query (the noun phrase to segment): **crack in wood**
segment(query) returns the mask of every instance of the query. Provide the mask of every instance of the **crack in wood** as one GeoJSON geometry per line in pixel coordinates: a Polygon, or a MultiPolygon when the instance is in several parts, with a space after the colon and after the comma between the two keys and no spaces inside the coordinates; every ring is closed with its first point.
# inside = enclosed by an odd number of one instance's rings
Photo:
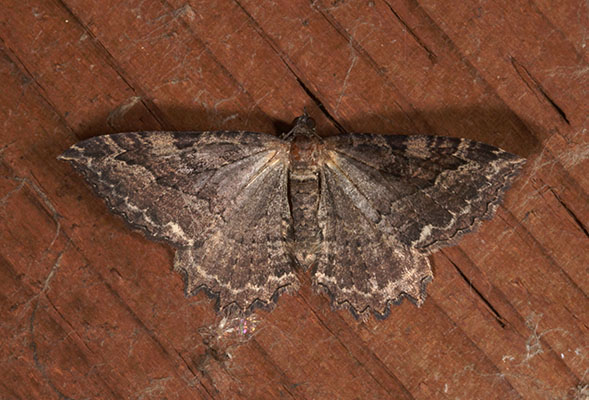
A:
{"type": "Polygon", "coordinates": [[[589,231],[587,228],[579,218],[572,210],[558,195],[553,189],[549,187],[548,190],[553,194],[556,199],[563,207],[571,217],[588,239],[589,237],[589,231]]]}
{"type": "Polygon", "coordinates": [[[288,65],[287,66],[291,71],[294,75],[297,82],[316,105],[324,114],[336,127],[342,134],[348,133],[344,127],[328,112],[326,108],[321,101],[307,86],[294,72],[288,65]]]}
{"type": "MultiPolygon", "coordinates": [[[[191,387],[195,387],[199,392],[199,394],[206,394],[210,399],[216,398],[214,397],[220,393],[218,391],[214,394],[210,392],[210,391],[204,383],[198,376],[191,366],[177,349],[173,348],[175,352],[182,361],[187,369],[192,375],[193,377],[189,379],[183,379],[186,384],[191,387]],[[204,393],[201,392],[198,387],[193,384],[197,381],[204,392],[204,393]]],[[[204,372],[203,375],[205,378],[209,378],[204,372]]],[[[213,389],[217,389],[213,387],[213,389]]]]}
{"type": "Polygon", "coordinates": [[[437,56],[421,39],[409,26],[400,16],[393,8],[389,3],[385,1],[385,4],[407,32],[411,35],[418,45],[426,52],[428,57],[434,65],[437,61],[437,56]]]}
{"type": "Polygon", "coordinates": [[[510,60],[516,72],[520,77],[527,87],[534,92],[539,92],[542,96],[555,110],[558,114],[566,123],[566,124],[571,125],[569,120],[566,114],[560,106],[549,96],[544,88],[534,76],[528,71],[526,67],[517,61],[514,57],[510,57],[510,60]]]}
{"type": "Polygon", "coordinates": [[[463,272],[448,256],[444,254],[446,258],[453,266],[460,276],[484,303],[487,307],[489,311],[499,325],[503,328],[507,327],[506,321],[490,302],[478,289],[472,282],[463,272]]]}

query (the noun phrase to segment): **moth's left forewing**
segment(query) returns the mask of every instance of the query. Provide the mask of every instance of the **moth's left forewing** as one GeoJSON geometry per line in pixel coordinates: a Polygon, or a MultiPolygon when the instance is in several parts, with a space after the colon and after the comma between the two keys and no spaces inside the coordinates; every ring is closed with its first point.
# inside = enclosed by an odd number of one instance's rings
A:
{"type": "Polygon", "coordinates": [[[211,213],[230,201],[233,192],[255,175],[259,169],[280,153],[285,154],[287,150],[285,142],[270,135],[257,133],[224,131],[214,132],[136,132],[99,136],[77,143],[64,152],[59,158],[70,162],[75,169],[80,172],[101,198],[105,199],[111,211],[122,216],[132,226],[152,238],[169,242],[177,247],[192,246],[195,237],[208,229],[216,221],[211,213]]]}

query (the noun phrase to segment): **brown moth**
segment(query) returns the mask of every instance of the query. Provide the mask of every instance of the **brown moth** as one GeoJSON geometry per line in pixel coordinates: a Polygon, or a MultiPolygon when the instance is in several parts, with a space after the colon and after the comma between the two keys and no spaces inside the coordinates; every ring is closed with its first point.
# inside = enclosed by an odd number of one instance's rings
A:
{"type": "Polygon", "coordinates": [[[325,138],[316,135],[314,121],[306,114],[296,118],[293,129],[277,137],[263,133],[227,131],[191,132],[143,132],[112,134],[93,138],[74,145],[59,157],[71,163],[106,201],[111,210],[150,238],[167,242],[176,249],[174,267],[186,277],[186,295],[192,295],[202,289],[218,297],[218,309],[249,311],[254,307],[272,305],[281,292],[298,288],[296,269],[310,270],[313,288],[329,292],[335,306],[348,308],[356,315],[388,316],[390,305],[408,297],[419,305],[425,300],[425,284],[433,278],[428,255],[441,247],[453,244],[462,236],[493,215],[504,194],[526,160],[495,147],[474,141],[447,137],[364,134],[347,134],[325,138]]]}

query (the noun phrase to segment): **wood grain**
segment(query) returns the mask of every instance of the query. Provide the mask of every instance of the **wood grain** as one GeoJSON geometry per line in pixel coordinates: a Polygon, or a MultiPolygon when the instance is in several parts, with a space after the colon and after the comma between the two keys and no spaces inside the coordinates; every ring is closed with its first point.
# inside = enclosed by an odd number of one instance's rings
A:
{"type": "Polygon", "coordinates": [[[587,4],[575,1],[542,1],[442,2],[430,0],[373,0],[177,1],[2,0],[0,18],[0,325],[0,397],[8,399],[156,399],[430,399],[434,398],[537,399],[582,399],[589,395],[589,300],[589,180],[587,4]],[[483,141],[528,158],[528,164],[495,218],[459,243],[432,256],[435,278],[420,309],[405,301],[385,320],[356,321],[347,311],[331,311],[329,299],[311,292],[307,280],[296,294],[282,296],[274,312],[258,311],[255,334],[231,339],[206,295],[184,298],[182,278],[171,270],[173,250],[129,230],[57,155],[79,139],[122,131],[172,129],[246,129],[274,133],[285,128],[306,107],[325,136],[343,131],[438,134],[483,141]]]}

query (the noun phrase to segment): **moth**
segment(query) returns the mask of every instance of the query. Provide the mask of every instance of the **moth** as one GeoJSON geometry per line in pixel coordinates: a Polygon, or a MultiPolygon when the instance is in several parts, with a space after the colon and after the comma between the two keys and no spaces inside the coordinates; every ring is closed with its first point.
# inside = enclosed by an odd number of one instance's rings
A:
{"type": "Polygon", "coordinates": [[[413,136],[352,133],[323,138],[316,133],[314,120],[305,113],[294,121],[292,129],[276,137],[269,134],[239,131],[173,132],[166,131],[123,133],[95,137],[75,144],[58,158],[71,163],[106,202],[110,209],[151,239],[167,242],[176,249],[174,267],[185,276],[187,296],[202,290],[216,297],[218,310],[250,312],[254,307],[273,305],[282,292],[295,290],[299,287],[298,271],[309,271],[313,288],[329,293],[335,307],[346,307],[356,316],[374,315],[385,318],[392,305],[407,297],[420,306],[426,297],[425,286],[433,277],[428,255],[441,247],[454,244],[462,236],[493,215],[505,192],[524,165],[524,159],[493,146],[465,139],[419,135],[413,136]]]}

